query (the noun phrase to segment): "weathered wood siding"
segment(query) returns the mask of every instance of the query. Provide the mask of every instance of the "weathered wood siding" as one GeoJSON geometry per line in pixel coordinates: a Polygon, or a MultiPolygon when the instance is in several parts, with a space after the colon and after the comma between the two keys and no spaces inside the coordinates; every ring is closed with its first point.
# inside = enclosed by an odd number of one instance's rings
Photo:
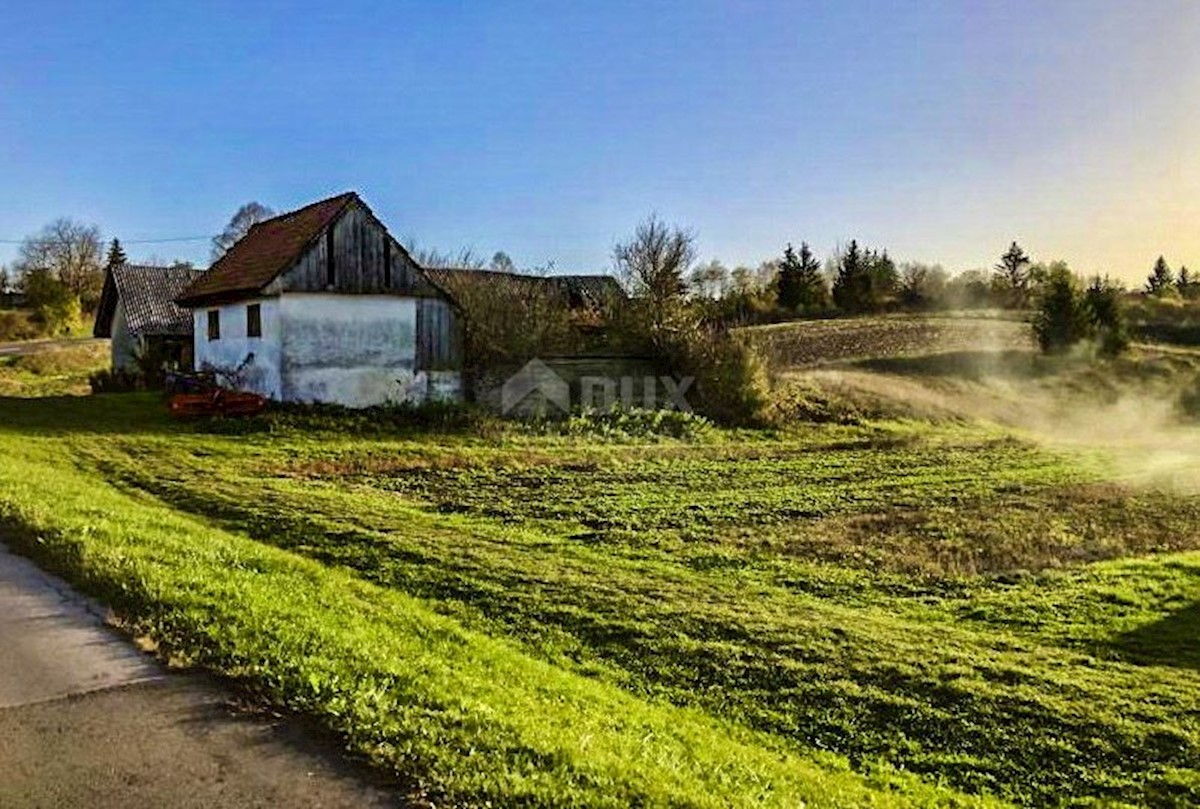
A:
{"type": "Polygon", "coordinates": [[[354,204],[334,225],[332,231],[333,261],[333,284],[329,285],[328,240],[323,233],[298,261],[296,265],[273,283],[270,292],[337,292],[351,294],[388,294],[409,295],[416,294],[418,270],[400,246],[367,211],[354,204]],[[385,249],[391,249],[389,274],[385,249]]]}
{"type": "Polygon", "coordinates": [[[446,300],[438,298],[422,298],[417,301],[416,323],[417,343],[416,367],[421,370],[444,370],[460,368],[462,363],[461,343],[455,309],[446,300]]]}

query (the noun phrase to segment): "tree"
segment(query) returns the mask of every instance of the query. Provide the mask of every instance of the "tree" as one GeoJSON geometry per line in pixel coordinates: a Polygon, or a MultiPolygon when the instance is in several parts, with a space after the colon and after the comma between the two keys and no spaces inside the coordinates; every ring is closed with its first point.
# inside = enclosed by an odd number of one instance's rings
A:
{"type": "Polygon", "coordinates": [[[886,250],[879,252],[869,250],[864,253],[870,284],[868,307],[873,310],[882,308],[887,304],[888,300],[894,298],[898,288],[899,278],[895,263],[889,256],[886,250]]]}
{"type": "Polygon", "coordinates": [[[118,239],[114,237],[110,243],[105,263],[105,268],[112,268],[126,264],[128,260],[126,255],[118,239]]]}
{"type": "Polygon", "coordinates": [[[1161,296],[1168,293],[1173,287],[1175,283],[1175,278],[1164,257],[1160,255],[1156,261],[1148,278],[1145,289],[1146,293],[1155,296],[1161,296]]]}
{"type": "Polygon", "coordinates": [[[427,248],[421,246],[413,236],[408,236],[401,241],[408,253],[418,265],[424,268],[484,269],[488,262],[468,246],[455,251],[443,251],[433,247],[427,248]]]}
{"type": "Polygon", "coordinates": [[[820,262],[816,259],[807,243],[803,241],[798,255],[790,243],[786,246],[783,258],[779,263],[778,288],[777,298],[779,306],[789,311],[814,311],[827,307],[829,299],[829,293],[821,268],[820,262]]]}
{"type": "Polygon", "coordinates": [[[25,271],[22,277],[22,289],[25,295],[26,303],[33,311],[33,319],[42,326],[45,333],[54,336],[70,332],[78,325],[81,314],[80,298],[50,269],[45,267],[35,267],[25,271]]]}
{"type": "Polygon", "coordinates": [[[802,241],[799,257],[799,284],[801,289],[800,302],[801,309],[810,312],[828,308],[830,297],[829,289],[820,263],[812,252],[808,244],[802,241]]]}
{"type": "Polygon", "coordinates": [[[1095,339],[1101,354],[1110,357],[1118,356],[1129,346],[1129,338],[1121,303],[1122,287],[1107,277],[1102,278],[1098,275],[1093,278],[1085,293],[1083,304],[1095,339]]]}
{"type": "Polygon", "coordinates": [[[493,256],[489,265],[489,269],[496,271],[513,273],[517,272],[517,267],[509,255],[503,251],[497,251],[493,256]]]}
{"type": "MultiPolygon", "coordinates": [[[[28,237],[21,243],[16,269],[23,279],[34,273],[41,273],[34,281],[35,288],[44,280],[51,279],[59,283],[87,310],[92,310],[98,302],[103,282],[103,271],[100,264],[103,251],[98,228],[94,225],[86,225],[67,218],[61,218],[44,227],[38,234],[28,237]]],[[[22,285],[28,286],[24,279],[22,285]]]]}
{"type": "Polygon", "coordinates": [[[704,299],[713,300],[721,297],[725,292],[729,284],[729,270],[718,260],[714,259],[708,262],[697,265],[688,276],[689,287],[693,296],[704,299]]]}
{"type": "Polygon", "coordinates": [[[998,294],[997,296],[1008,308],[1025,308],[1029,303],[1031,259],[1018,244],[1014,241],[995,267],[996,273],[993,280],[994,288],[998,294]]]}
{"type": "Polygon", "coordinates": [[[792,312],[796,311],[801,303],[802,288],[800,283],[801,263],[791,243],[787,243],[779,268],[777,286],[777,303],[779,307],[792,312]]]}
{"type": "Polygon", "coordinates": [[[212,239],[212,258],[214,262],[219,259],[239,240],[248,232],[253,225],[271,218],[275,215],[273,210],[253,200],[241,206],[233,216],[222,232],[212,239]]]}
{"type": "Polygon", "coordinates": [[[1039,346],[1044,353],[1053,354],[1064,353],[1088,335],[1089,316],[1084,307],[1077,279],[1063,262],[1058,262],[1051,265],[1041,296],[1040,305],[1033,319],[1033,327],[1039,346]]]}
{"type": "Polygon", "coordinates": [[[1186,298],[1194,297],[1199,283],[1191,275],[1189,269],[1185,266],[1181,266],[1175,282],[1178,291],[1181,297],[1186,298]]]}
{"type": "Polygon", "coordinates": [[[898,286],[898,293],[901,303],[910,308],[920,309],[931,308],[937,305],[944,305],[947,289],[947,274],[941,266],[935,265],[931,266],[916,262],[907,262],[900,267],[898,286]]]}
{"type": "Polygon", "coordinates": [[[1039,306],[1033,320],[1035,334],[1044,353],[1055,354],[1064,353],[1083,341],[1092,341],[1100,355],[1111,357],[1118,355],[1127,348],[1129,340],[1121,304],[1122,287],[1107,278],[1094,277],[1086,290],[1081,289],[1079,280],[1063,262],[1053,262],[1048,266],[1046,279],[1041,290],[1039,306]]]}
{"type": "Polygon", "coordinates": [[[676,226],[670,226],[653,214],[638,226],[630,241],[616,243],[613,250],[614,262],[633,298],[644,308],[651,340],[658,344],[665,338],[666,333],[678,326],[687,313],[684,298],[687,289],[686,274],[696,258],[695,237],[693,233],[676,226]]]}
{"type": "Polygon", "coordinates": [[[833,301],[839,308],[847,312],[861,312],[871,308],[872,286],[871,269],[856,240],[852,240],[837,260],[836,275],[832,288],[833,301]]]}
{"type": "Polygon", "coordinates": [[[952,308],[967,308],[972,309],[985,308],[993,305],[994,290],[986,271],[979,269],[963,271],[946,283],[944,295],[948,306],[952,308]]]}

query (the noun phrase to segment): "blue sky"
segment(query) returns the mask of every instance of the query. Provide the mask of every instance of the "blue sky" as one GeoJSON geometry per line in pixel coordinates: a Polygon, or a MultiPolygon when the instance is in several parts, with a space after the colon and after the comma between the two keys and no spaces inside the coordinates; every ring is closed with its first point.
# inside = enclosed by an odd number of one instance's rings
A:
{"type": "MultiPolygon", "coordinates": [[[[988,265],[1015,238],[1038,258],[1064,258],[1081,271],[1141,277],[1158,254],[1200,269],[1200,3],[1190,2],[1093,2],[567,3],[245,3],[11,4],[0,28],[0,239],[18,239],[59,215],[82,219],[126,240],[215,234],[241,203],[255,199],[282,211],[346,189],[358,190],[396,235],[443,248],[505,249],[523,266],[555,261],[563,271],[606,270],[612,245],[651,211],[696,230],[703,257],[752,265],[803,239],[823,253],[853,237],[902,257],[940,262],[954,270],[988,265]]],[[[129,245],[132,256],[207,260],[204,241],[129,245]]],[[[16,246],[0,243],[0,262],[12,260],[16,246]]]]}

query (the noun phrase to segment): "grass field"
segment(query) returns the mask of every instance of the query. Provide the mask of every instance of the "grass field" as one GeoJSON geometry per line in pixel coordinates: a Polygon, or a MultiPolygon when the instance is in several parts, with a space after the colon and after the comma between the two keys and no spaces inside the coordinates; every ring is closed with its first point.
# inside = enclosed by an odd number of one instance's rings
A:
{"type": "MultiPolygon", "coordinates": [[[[0,521],[18,546],[109,602],[166,657],[223,672],[275,703],[314,715],[418,793],[453,802],[505,805],[961,805],[970,803],[1192,805],[1200,800],[1200,500],[1189,489],[1144,483],[1098,447],[1053,447],[1002,427],[961,421],[868,421],[763,431],[702,430],[691,440],[566,435],[475,419],[437,429],[406,427],[402,419],[277,412],[245,422],[172,423],[155,397],[0,399],[0,521]]],[[[901,366],[862,372],[927,376],[930,368],[901,366]]]]}
{"type": "Polygon", "coordinates": [[[948,313],[937,315],[900,315],[801,321],[745,328],[741,331],[769,362],[777,367],[806,368],[851,360],[876,359],[985,349],[989,351],[1026,350],[1033,347],[1032,333],[1028,323],[1011,318],[1012,313],[995,312],[990,316],[966,313],[948,313]]]}
{"type": "Polygon", "coordinates": [[[87,341],[76,345],[14,356],[0,357],[0,396],[15,397],[37,397],[86,394],[90,392],[89,375],[108,366],[109,348],[107,342],[87,341]]]}

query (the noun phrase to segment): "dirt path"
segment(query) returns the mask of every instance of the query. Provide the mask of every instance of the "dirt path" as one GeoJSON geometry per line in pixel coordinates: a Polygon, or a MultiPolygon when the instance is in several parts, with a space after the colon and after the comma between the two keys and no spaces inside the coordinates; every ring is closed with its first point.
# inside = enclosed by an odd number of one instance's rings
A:
{"type": "Polygon", "coordinates": [[[0,807],[122,807],[376,807],[404,805],[403,797],[366,768],[345,760],[334,746],[293,719],[251,715],[237,708],[226,690],[204,676],[170,673],[104,625],[96,606],[0,545],[0,768],[0,807]]]}

